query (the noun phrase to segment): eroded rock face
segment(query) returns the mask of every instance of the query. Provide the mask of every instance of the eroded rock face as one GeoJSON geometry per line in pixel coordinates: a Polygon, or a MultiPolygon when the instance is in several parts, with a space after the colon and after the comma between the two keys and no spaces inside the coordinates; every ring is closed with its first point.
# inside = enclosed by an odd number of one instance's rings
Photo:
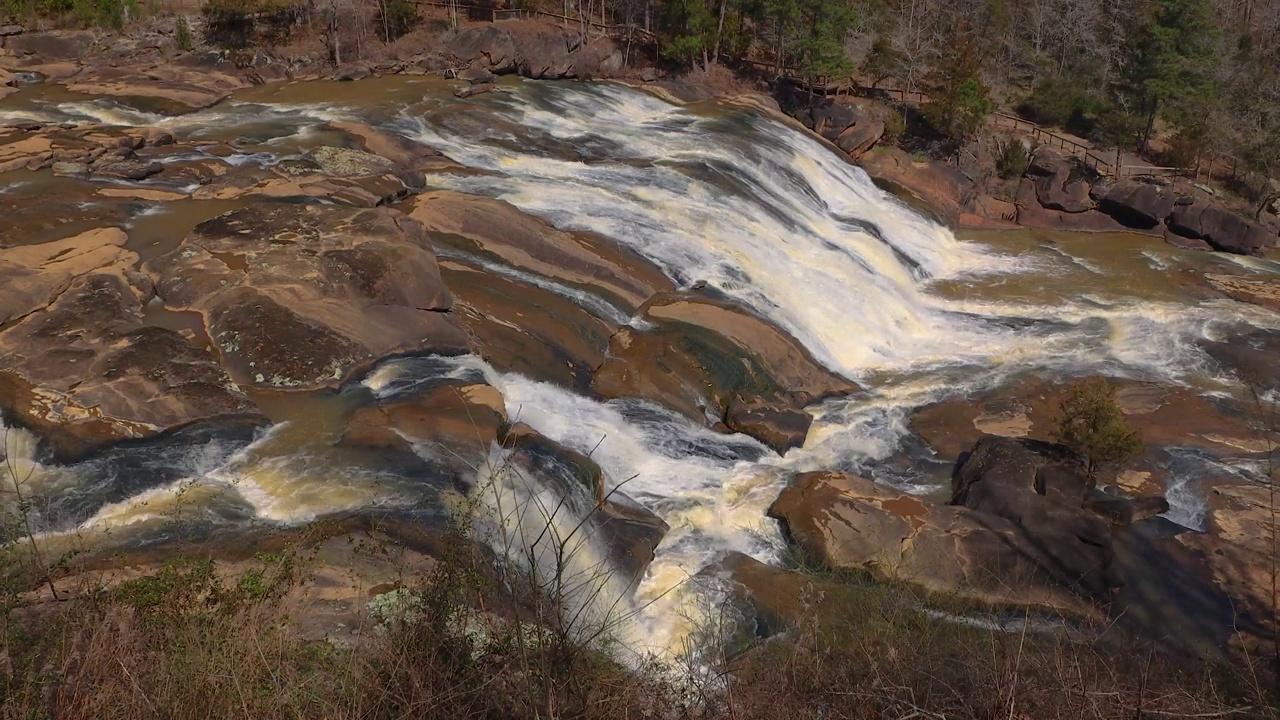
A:
{"type": "Polygon", "coordinates": [[[1052,585],[1049,578],[1057,578],[1044,553],[1029,541],[1024,530],[1008,518],[963,507],[939,505],[845,473],[819,472],[799,475],[770,508],[769,515],[783,522],[791,539],[810,556],[831,568],[869,569],[940,592],[954,593],[990,602],[1043,603],[1075,608],[1080,605],[1069,593],[1052,585]]]}
{"type": "Polygon", "coordinates": [[[1121,583],[1114,567],[1115,558],[1110,529],[1104,521],[1080,507],[1092,483],[1083,477],[1083,467],[1078,459],[1064,448],[1046,443],[987,435],[975,445],[954,478],[952,504],[1008,520],[1017,526],[1024,544],[1040,551],[1039,564],[1059,582],[1087,597],[1105,602],[1121,583]]]}
{"type": "Polygon", "coordinates": [[[1094,208],[1095,203],[1090,196],[1090,180],[1096,179],[1097,175],[1070,154],[1047,146],[1042,146],[1036,150],[1026,176],[1032,179],[1040,205],[1047,209],[1071,213],[1085,212],[1094,208]]]}
{"type": "Polygon", "coordinates": [[[1171,188],[1157,183],[1134,180],[1122,180],[1114,182],[1095,185],[1092,194],[1098,203],[1098,208],[1126,226],[1138,229],[1151,229],[1159,227],[1170,214],[1176,197],[1171,188]]]}
{"type": "MultiPolygon", "coordinates": [[[[655,326],[647,331],[624,326],[613,336],[605,363],[598,368],[591,387],[605,397],[641,397],[662,404],[693,419],[712,424],[725,418],[734,402],[770,405],[774,414],[798,410],[819,399],[856,392],[857,385],[835,375],[813,359],[798,341],[764,320],[733,305],[690,294],[669,294],[658,297],[645,308],[644,318],[655,326]]],[[[792,421],[759,424],[740,414],[739,428],[781,448],[795,444],[801,423],[792,421]]]]}
{"type": "Polygon", "coordinates": [[[149,288],[138,289],[121,270],[103,269],[78,276],[45,308],[36,310],[0,334],[0,405],[11,418],[44,436],[60,459],[70,459],[112,441],[144,437],[215,416],[253,412],[252,406],[208,352],[175,331],[145,325],[141,310],[149,295],[149,288]]]}
{"type": "Polygon", "coordinates": [[[671,282],[653,265],[603,238],[560,231],[544,221],[526,214],[506,202],[448,191],[430,191],[411,198],[402,208],[429,231],[443,236],[461,250],[496,257],[506,265],[542,276],[560,283],[579,287],[604,296],[627,312],[636,310],[655,293],[672,288],[671,282]]]}
{"type": "Polygon", "coordinates": [[[1169,230],[1178,235],[1208,242],[1214,249],[1237,254],[1260,255],[1263,249],[1275,244],[1275,236],[1256,223],[1219,206],[1200,199],[1181,198],[1175,202],[1167,222],[1169,230]]]}
{"type": "Polygon", "coordinates": [[[328,206],[256,205],[201,223],[175,250],[144,265],[169,307],[199,312],[227,370],[240,384],[280,388],[310,388],[336,385],[379,358],[394,353],[462,353],[468,351],[465,335],[450,311],[453,302],[440,277],[433,250],[421,225],[389,209],[363,210],[328,206]]]}
{"type": "Polygon", "coordinates": [[[228,97],[232,91],[250,85],[249,78],[205,69],[197,69],[169,64],[164,64],[144,69],[131,69],[94,65],[86,66],[66,82],[68,90],[87,94],[125,98],[144,109],[177,113],[207,108],[228,97]]]}

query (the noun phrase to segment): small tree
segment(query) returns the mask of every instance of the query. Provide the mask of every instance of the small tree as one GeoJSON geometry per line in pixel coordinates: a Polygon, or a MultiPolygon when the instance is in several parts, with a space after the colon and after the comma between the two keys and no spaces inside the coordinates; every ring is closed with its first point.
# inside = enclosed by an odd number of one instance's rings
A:
{"type": "Polygon", "coordinates": [[[1143,449],[1141,434],[1131,429],[1123,412],[1115,398],[1115,388],[1104,378],[1096,377],[1076,384],[1061,404],[1059,414],[1055,419],[1054,440],[1075,452],[1085,460],[1089,478],[1094,478],[1101,467],[1126,461],[1138,455],[1143,449]]]}

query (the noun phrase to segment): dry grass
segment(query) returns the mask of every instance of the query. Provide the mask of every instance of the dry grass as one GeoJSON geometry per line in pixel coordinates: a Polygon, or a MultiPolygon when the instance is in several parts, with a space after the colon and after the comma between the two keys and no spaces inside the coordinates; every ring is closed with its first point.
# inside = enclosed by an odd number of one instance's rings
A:
{"type": "Polygon", "coordinates": [[[280,600],[309,574],[304,553],[289,552],[263,559],[262,569],[225,579],[209,561],[180,561],[114,587],[100,587],[68,602],[40,602],[10,609],[0,656],[0,718],[167,718],[178,720],[205,718],[529,718],[703,718],[715,720],[834,718],[1053,718],[1278,717],[1273,689],[1259,671],[1221,666],[1117,641],[1071,643],[1060,638],[985,630],[937,621],[919,612],[915,598],[890,585],[848,585],[804,598],[814,608],[807,623],[769,641],[755,642],[696,682],[653,671],[624,669],[593,648],[558,648],[517,618],[535,616],[518,602],[501,611],[491,576],[461,555],[444,558],[428,576],[414,579],[400,615],[375,615],[344,642],[307,642],[295,632],[296,620],[280,600]]]}

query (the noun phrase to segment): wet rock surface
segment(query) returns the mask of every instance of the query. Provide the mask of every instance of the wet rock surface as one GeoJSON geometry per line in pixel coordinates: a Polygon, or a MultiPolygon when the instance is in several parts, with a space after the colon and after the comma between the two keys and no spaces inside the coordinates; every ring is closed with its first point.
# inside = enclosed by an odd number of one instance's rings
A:
{"type": "Polygon", "coordinates": [[[421,225],[394,211],[291,205],[256,205],[201,224],[172,252],[149,262],[143,267],[155,280],[157,292],[171,308],[199,311],[227,370],[240,384],[282,388],[303,388],[335,385],[383,356],[396,353],[462,353],[468,350],[464,334],[450,310],[453,300],[442,283],[433,250],[421,225]]]}
{"type": "Polygon", "coordinates": [[[0,334],[0,405],[10,419],[41,432],[60,459],[73,458],[106,443],[149,436],[204,419],[254,411],[250,403],[206,350],[177,332],[143,324],[141,309],[150,295],[148,287],[138,288],[133,273],[98,269],[76,277],[50,304],[32,312],[0,334]]]}

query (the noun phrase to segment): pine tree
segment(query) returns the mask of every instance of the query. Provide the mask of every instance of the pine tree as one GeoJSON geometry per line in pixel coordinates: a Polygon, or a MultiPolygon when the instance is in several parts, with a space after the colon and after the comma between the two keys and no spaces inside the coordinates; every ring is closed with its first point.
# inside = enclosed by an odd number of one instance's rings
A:
{"type": "Polygon", "coordinates": [[[1123,462],[1137,456],[1143,449],[1141,434],[1131,429],[1123,412],[1115,398],[1115,388],[1104,378],[1097,377],[1082,382],[1074,386],[1060,407],[1060,411],[1055,420],[1054,440],[1070,449],[1085,460],[1089,477],[1094,478],[1099,470],[1106,465],[1123,462]]]}

